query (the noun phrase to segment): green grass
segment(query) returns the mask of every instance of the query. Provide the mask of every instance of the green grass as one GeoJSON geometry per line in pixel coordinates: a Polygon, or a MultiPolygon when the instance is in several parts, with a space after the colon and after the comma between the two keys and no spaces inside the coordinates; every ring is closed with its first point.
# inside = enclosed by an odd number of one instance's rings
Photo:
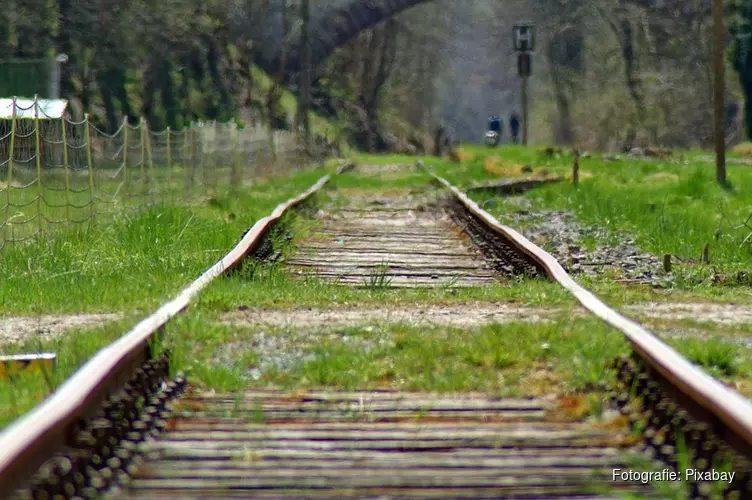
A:
{"type": "MultiPolygon", "coordinates": [[[[633,235],[639,248],[658,256],[671,252],[688,262],[683,265],[675,265],[675,290],[689,292],[716,299],[752,300],[752,276],[746,271],[752,259],[752,239],[744,242],[745,237],[752,232],[751,227],[740,227],[752,212],[752,170],[748,166],[728,165],[728,176],[734,187],[729,190],[720,187],[714,180],[714,166],[699,152],[685,152],[672,161],[626,158],[615,161],[604,161],[601,154],[581,159],[581,180],[578,188],[567,182],[542,186],[522,195],[530,204],[529,210],[571,210],[582,224],[599,226],[609,233],[611,239],[618,235],[633,235]],[[704,244],[709,244],[710,266],[689,260],[700,260],[704,244]]],[[[499,179],[484,169],[484,159],[489,156],[500,156],[511,162],[532,165],[534,175],[544,169],[549,173],[567,175],[571,170],[572,157],[567,152],[550,158],[537,149],[515,146],[494,149],[482,147],[466,148],[473,157],[459,164],[433,158],[425,161],[439,174],[461,187],[499,179]]],[[[500,220],[519,209],[517,201],[479,192],[472,197],[500,220]]],[[[604,242],[588,241],[589,246],[604,242]]]]}
{"type": "MultiPolygon", "coordinates": [[[[287,178],[271,178],[253,186],[206,199],[200,204],[181,206],[158,205],[137,214],[119,213],[109,225],[100,225],[87,232],[61,234],[33,244],[5,249],[0,274],[0,314],[7,316],[122,310],[129,311],[127,319],[89,330],[75,329],[50,340],[36,334],[19,343],[2,345],[2,353],[51,351],[57,354],[56,370],[47,378],[37,374],[25,374],[11,381],[0,381],[0,428],[32,408],[99,350],[123,334],[140,319],[168,300],[231,249],[258,218],[268,215],[276,205],[308,188],[328,170],[319,169],[299,173],[287,178]]],[[[206,372],[207,380],[222,376],[221,371],[206,372]]],[[[241,360],[251,362],[253,355],[248,352],[241,360]]]]}
{"type": "Polygon", "coordinates": [[[220,195],[205,197],[195,204],[159,204],[139,213],[116,213],[110,223],[98,225],[88,231],[70,232],[29,244],[10,247],[3,250],[0,274],[0,315],[87,312],[154,308],[199,275],[234,246],[243,234],[258,218],[268,215],[276,205],[310,187],[326,170],[317,169],[298,173],[286,178],[273,178],[234,192],[226,190],[220,195]]]}
{"type": "Polygon", "coordinates": [[[705,340],[692,338],[677,342],[676,347],[685,357],[694,363],[707,369],[715,376],[720,377],[732,377],[740,374],[742,370],[740,366],[741,349],[733,344],[721,341],[713,340],[705,340]]]}
{"type": "MultiPolygon", "coordinates": [[[[511,323],[470,329],[417,327],[395,324],[355,325],[328,336],[291,337],[289,332],[264,328],[265,334],[282,338],[281,343],[311,357],[290,369],[266,371],[258,381],[248,373],[263,361],[254,344],[259,328],[218,324],[220,313],[244,307],[273,308],[331,307],[512,301],[533,306],[573,306],[576,302],[561,287],[544,280],[517,279],[481,288],[392,289],[376,272],[369,287],[349,288],[314,279],[293,280],[279,265],[248,261],[236,272],[212,283],[186,314],[167,325],[167,344],[174,353],[174,370],[185,370],[195,384],[225,391],[254,386],[367,388],[386,387],[410,390],[480,390],[506,395],[538,395],[553,392],[591,393],[612,376],[604,363],[630,350],[622,335],[594,318],[573,318],[548,324],[511,323]]],[[[206,198],[200,205],[160,205],[138,214],[117,216],[112,224],[81,234],[62,235],[43,242],[6,251],[0,273],[1,314],[154,309],[226,253],[250,225],[282,201],[310,186],[325,170],[315,170],[206,198]]],[[[702,176],[675,164],[628,162],[642,167],[630,170],[586,159],[582,169],[592,173],[577,190],[568,185],[549,186],[524,195],[537,207],[572,208],[584,222],[602,224],[613,232],[628,231],[649,249],[653,221],[627,206],[619,213],[615,206],[633,196],[635,205],[650,203],[651,196],[679,196],[695,209],[706,202],[705,191],[741,208],[746,199],[741,193],[718,190],[702,176]],[[678,176],[676,183],[649,185],[642,181],[661,167],[678,176]],[[603,215],[619,218],[611,225],[600,220],[603,215]]],[[[749,350],[732,348],[721,340],[686,339],[669,341],[694,362],[745,392],[752,373],[749,350]]],[[[681,299],[744,298],[749,291],[737,283],[714,296],[714,288],[680,281],[678,292],[619,286],[599,278],[578,278],[608,302],[681,299]]],[[[398,175],[341,175],[331,181],[332,192],[318,195],[319,202],[336,201],[341,193],[383,194],[389,191],[427,193],[429,177],[419,169],[408,169],[398,175]]],[[[59,381],[127,327],[125,323],[117,324],[55,340],[56,344],[28,344],[17,349],[56,350],[60,358],[59,381]]],[[[8,410],[6,422],[47,394],[48,384],[40,377],[20,384],[0,384],[0,397],[8,410]]],[[[464,186],[484,180],[482,157],[459,165],[426,157],[425,162],[464,186]]],[[[531,162],[562,173],[568,168],[566,158],[542,158],[535,149],[505,148],[516,162],[531,162]]],[[[288,217],[285,228],[298,238],[310,235],[315,228],[308,218],[288,217]]],[[[729,245],[724,249],[731,263],[719,266],[723,272],[744,263],[744,256],[729,245]]],[[[383,157],[379,162],[414,164],[415,157],[383,157]]],[[[504,199],[492,207],[498,217],[505,213],[504,199]]],[[[290,255],[296,247],[281,245],[282,256],[290,255]]],[[[701,236],[688,234],[682,238],[700,241],[701,236]]],[[[376,163],[368,157],[359,157],[359,162],[376,163]]]]}
{"type": "Polygon", "coordinates": [[[364,283],[363,288],[351,288],[312,278],[296,280],[289,276],[284,269],[277,265],[259,265],[249,262],[242,265],[239,272],[212,283],[199,299],[200,304],[209,310],[226,311],[249,306],[264,308],[275,308],[362,305],[396,305],[412,303],[448,304],[474,301],[495,302],[500,301],[521,303],[532,306],[571,305],[575,303],[569,294],[558,285],[544,280],[517,280],[480,287],[466,288],[453,288],[442,286],[427,288],[389,288],[384,280],[379,281],[378,274],[374,275],[374,283],[364,283]]]}
{"type": "Polygon", "coordinates": [[[397,173],[385,173],[373,175],[366,175],[359,173],[349,173],[334,177],[331,187],[333,189],[347,190],[348,194],[351,194],[353,190],[361,190],[373,195],[375,191],[385,192],[403,190],[407,189],[419,192],[427,191],[431,189],[431,178],[425,171],[414,168],[407,168],[397,173]]]}
{"type": "Polygon", "coordinates": [[[282,329],[263,328],[264,337],[279,337],[278,350],[300,350],[303,355],[299,363],[288,370],[269,369],[256,381],[248,372],[259,366],[253,345],[262,330],[257,327],[219,324],[215,313],[195,310],[167,326],[167,345],[175,355],[176,369],[183,370],[196,385],[223,391],[251,387],[276,386],[286,388],[338,388],[348,390],[378,388],[444,392],[478,390],[506,396],[538,396],[557,391],[584,393],[596,391],[600,383],[609,381],[613,375],[606,365],[608,360],[627,353],[628,347],[621,334],[594,319],[579,319],[547,324],[514,323],[490,325],[479,328],[430,328],[388,323],[330,329],[326,335],[310,330],[295,334],[282,329]],[[233,355],[227,355],[228,345],[233,355]]]}

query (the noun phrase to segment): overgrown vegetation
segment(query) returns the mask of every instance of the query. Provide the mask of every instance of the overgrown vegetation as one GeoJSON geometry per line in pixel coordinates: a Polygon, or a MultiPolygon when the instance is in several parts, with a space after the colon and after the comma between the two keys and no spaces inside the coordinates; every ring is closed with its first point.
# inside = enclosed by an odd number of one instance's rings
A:
{"type": "MultiPolygon", "coordinates": [[[[743,187],[752,181],[752,171],[741,165],[729,165],[729,176],[737,187],[731,190],[723,189],[714,182],[712,161],[697,152],[685,152],[664,160],[652,158],[614,157],[598,154],[580,160],[581,170],[579,187],[567,182],[542,186],[522,195],[530,204],[526,210],[567,210],[573,212],[582,223],[600,226],[613,236],[633,236],[638,247],[657,256],[668,254],[675,255],[675,289],[713,296],[725,295],[734,298],[750,298],[749,287],[752,282],[747,270],[752,254],[752,244],[746,238],[751,229],[742,225],[752,213],[752,195],[743,187]],[[710,264],[702,264],[703,247],[708,244],[710,264]]],[[[513,147],[494,150],[479,147],[463,149],[467,161],[459,164],[437,159],[427,160],[439,173],[458,185],[466,187],[476,183],[489,182],[500,179],[485,168],[488,156],[501,156],[508,162],[530,166],[531,172],[519,175],[533,177],[550,174],[569,176],[573,160],[569,151],[548,153],[542,149],[513,147]]],[[[473,197],[502,220],[520,208],[515,203],[493,195],[479,193],[473,197]]]]}
{"type": "Polygon", "coordinates": [[[157,205],[144,212],[117,215],[111,224],[97,226],[92,230],[59,235],[23,246],[15,246],[4,249],[0,271],[0,315],[113,311],[153,308],[188,283],[230,250],[255,220],[268,214],[276,205],[310,187],[326,170],[319,169],[299,173],[286,178],[260,179],[254,186],[206,198],[193,205],[179,203],[157,205]]]}
{"type": "Polygon", "coordinates": [[[259,356],[250,356],[258,340],[259,327],[215,324],[212,314],[197,312],[185,316],[171,325],[169,330],[170,346],[179,361],[176,368],[185,370],[199,385],[224,390],[273,385],[289,388],[338,388],[347,390],[382,388],[447,392],[455,391],[480,390],[507,396],[538,396],[549,393],[593,391],[610,378],[606,360],[625,353],[626,345],[621,335],[595,320],[589,319],[540,324],[513,323],[472,328],[427,328],[387,322],[376,324],[295,333],[284,329],[264,329],[263,336],[276,338],[275,358],[291,356],[297,361],[290,369],[280,369],[274,365],[267,365],[260,377],[254,377],[252,370],[261,366],[259,356]],[[225,349],[228,343],[234,347],[230,357],[225,349]]]}
{"type": "MultiPolygon", "coordinates": [[[[414,326],[386,321],[347,327],[326,327],[295,331],[286,329],[216,322],[217,314],[205,311],[185,316],[170,326],[170,345],[179,361],[175,368],[185,371],[199,385],[223,391],[254,387],[365,389],[391,389],[446,392],[478,390],[509,397],[597,393],[614,377],[607,364],[615,358],[629,353],[629,346],[621,333],[592,318],[560,319],[547,323],[507,323],[468,328],[414,326]],[[266,350],[257,346],[264,341],[276,345],[273,358],[263,359],[257,354],[266,350]],[[232,345],[232,355],[227,350],[227,344],[232,345]]],[[[752,349],[739,347],[721,339],[689,339],[668,340],[688,359],[745,394],[752,395],[752,349]]]]}
{"type": "MultiPolygon", "coordinates": [[[[54,56],[66,53],[69,61],[61,66],[60,96],[71,100],[71,110],[78,119],[85,112],[99,128],[113,133],[126,115],[134,122],[144,116],[152,130],[179,129],[196,120],[240,121],[291,130],[307,125],[314,138],[338,139],[341,130],[355,143],[383,148],[386,140],[396,143],[383,127],[396,129],[404,141],[430,117],[435,63],[409,69],[417,61],[437,60],[439,55],[432,44],[439,40],[437,33],[427,30],[441,21],[436,15],[408,14],[410,28],[395,21],[364,32],[311,73],[312,92],[300,79],[300,36],[343,2],[336,0],[317,0],[301,3],[287,0],[167,1],[155,6],[141,0],[133,2],[90,0],[74,3],[55,1],[10,2],[0,13],[0,96],[48,96],[55,77],[50,70],[54,56]],[[334,135],[321,116],[339,124],[334,135]],[[307,114],[312,105],[320,114],[307,114]]],[[[436,12],[429,5],[422,12],[436,12]]]]}

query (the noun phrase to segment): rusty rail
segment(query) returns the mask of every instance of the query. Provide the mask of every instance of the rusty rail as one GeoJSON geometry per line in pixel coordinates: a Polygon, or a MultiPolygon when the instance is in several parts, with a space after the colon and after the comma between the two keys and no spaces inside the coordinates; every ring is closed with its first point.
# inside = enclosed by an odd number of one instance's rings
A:
{"type": "Polygon", "coordinates": [[[512,245],[552,279],[569,291],[583,307],[608,324],[622,332],[645,363],[669,384],[671,391],[689,411],[699,418],[715,426],[721,438],[739,452],[752,458],[752,403],[746,398],[727,387],[691,363],[677,352],[639,324],[621,315],[574,281],[554,257],[511,228],[504,225],[480,207],[466,195],[446,180],[429,171],[430,175],[449,190],[465,209],[512,245]]]}
{"type": "Polygon", "coordinates": [[[233,268],[255,249],[269,229],[280,220],[286,211],[299,204],[322,188],[330,180],[328,174],[303,193],[277,206],[270,215],[257,221],[232,250],[182,291],[171,301],[163,305],[154,313],[143,320],[118,340],[101,350],[48,398],[29,413],[6,428],[0,435],[0,499],[6,498],[47,459],[67,443],[81,420],[94,414],[99,404],[110,394],[121,388],[134,371],[150,357],[150,345],[158,336],[160,331],[168,321],[186,308],[195,296],[215,279],[233,268]]]}

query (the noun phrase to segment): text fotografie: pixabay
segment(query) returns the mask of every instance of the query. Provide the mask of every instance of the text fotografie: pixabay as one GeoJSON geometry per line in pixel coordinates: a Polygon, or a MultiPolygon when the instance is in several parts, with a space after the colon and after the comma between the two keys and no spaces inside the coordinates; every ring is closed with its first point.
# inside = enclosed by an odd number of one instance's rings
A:
{"type": "Polygon", "coordinates": [[[735,472],[718,471],[714,469],[703,471],[695,469],[686,469],[683,471],[675,471],[668,469],[663,469],[662,471],[652,472],[637,471],[618,469],[613,469],[613,474],[612,479],[615,481],[624,481],[639,482],[646,484],[652,481],[722,481],[730,483],[734,478],[735,472]]]}

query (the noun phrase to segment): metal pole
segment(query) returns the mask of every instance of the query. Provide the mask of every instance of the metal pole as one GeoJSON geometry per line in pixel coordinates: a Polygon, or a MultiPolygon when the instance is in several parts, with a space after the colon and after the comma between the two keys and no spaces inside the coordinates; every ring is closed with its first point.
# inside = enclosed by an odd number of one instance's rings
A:
{"type": "Polygon", "coordinates": [[[123,165],[122,165],[124,177],[124,204],[129,202],[130,189],[129,188],[128,161],[128,134],[128,129],[129,127],[128,122],[128,118],[126,115],[123,120],[123,165]]]}
{"type": "Polygon", "coordinates": [[[6,216],[3,234],[3,246],[8,242],[8,230],[11,223],[10,220],[10,204],[11,200],[10,195],[13,176],[13,170],[14,154],[17,119],[17,106],[15,95],[12,99],[12,106],[11,129],[9,149],[9,159],[6,192],[7,197],[5,210],[6,216]]]}
{"type": "Polygon", "coordinates": [[[526,76],[522,76],[521,79],[522,112],[522,144],[527,147],[528,141],[528,84],[526,76]]]}
{"type": "Polygon", "coordinates": [[[66,119],[64,115],[61,118],[61,122],[62,130],[61,130],[63,154],[63,166],[65,174],[65,189],[66,211],[66,219],[69,225],[72,220],[70,213],[71,206],[70,195],[71,197],[70,182],[70,169],[68,147],[66,129],[66,119]]]}
{"type": "Polygon", "coordinates": [[[713,0],[712,4],[713,16],[714,50],[713,62],[714,72],[714,117],[716,164],[716,173],[717,181],[721,184],[727,184],[725,152],[725,83],[724,36],[723,0],[713,0]]]}
{"type": "Polygon", "coordinates": [[[148,184],[146,172],[146,145],[147,135],[146,126],[143,117],[140,117],[139,128],[140,154],[140,167],[142,190],[142,200],[141,205],[145,205],[147,203],[148,193],[148,184]]]}
{"type": "Polygon", "coordinates": [[[93,156],[92,156],[90,123],[88,114],[86,112],[84,121],[87,164],[89,179],[89,183],[90,201],[91,205],[90,214],[91,221],[90,226],[94,225],[96,218],[96,198],[94,173],[93,156]]]}
{"type": "Polygon", "coordinates": [[[38,189],[37,206],[37,216],[39,220],[38,224],[39,236],[41,237],[43,226],[42,222],[43,218],[42,209],[42,200],[44,196],[42,177],[42,158],[43,152],[41,142],[40,120],[39,109],[38,96],[34,95],[34,110],[35,132],[35,155],[37,174],[37,185],[38,189]]]}

